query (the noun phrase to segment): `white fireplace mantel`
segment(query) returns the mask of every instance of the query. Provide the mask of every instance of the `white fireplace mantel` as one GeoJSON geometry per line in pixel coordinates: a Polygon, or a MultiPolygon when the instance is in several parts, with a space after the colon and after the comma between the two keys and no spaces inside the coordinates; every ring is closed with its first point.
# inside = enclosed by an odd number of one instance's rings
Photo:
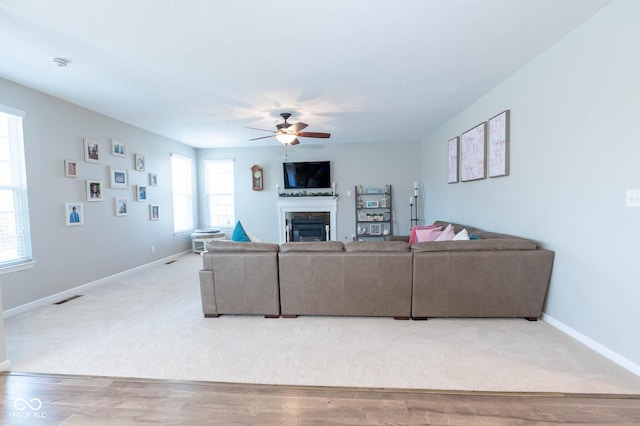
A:
{"type": "Polygon", "coordinates": [[[340,196],[318,196],[304,197],[279,197],[277,204],[278,210],[280,244],[284,244],[287,240],[287,235],[286,223],[287,213],[296,212],[325,212],[329,213],[330,220],[329,235],[328,240],[336,240],[337,234],[337,201],[340,196]]]}

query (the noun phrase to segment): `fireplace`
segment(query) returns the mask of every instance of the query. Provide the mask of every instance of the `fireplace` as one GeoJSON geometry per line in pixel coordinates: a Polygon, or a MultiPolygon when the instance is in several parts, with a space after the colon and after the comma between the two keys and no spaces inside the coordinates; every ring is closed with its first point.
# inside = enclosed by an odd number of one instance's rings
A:
{"type": "Polygon", "coordinates": [[[315,219],[292,219],[290,222],[290,241],[297,241],[301,242],[314,241],[324,241],[326,238],[326,225],[325,220],[321,218],[315,219]]]}
{"type": "MultiPolygon", "coordinates": [[[[280,236],[280,244],[290,241],[294,241],[292,229],[292,221],[297,219],[304,220],[322,220],[323,224],[324,232],[321,236],[320,240],[336,240],[337,234],[336,220],[337,214],[337,199],[340,197],[326,196],[313,196],[309,197],[279,197],[278,204],[278,209],[280,236]]],[[[302,234],[302,241],[316,241],[320,227],[320,222],[314,223],[311,226],[315,228],[313,237],[308,229],[310,222],[304,224],[306,228],[302,234]]]]}

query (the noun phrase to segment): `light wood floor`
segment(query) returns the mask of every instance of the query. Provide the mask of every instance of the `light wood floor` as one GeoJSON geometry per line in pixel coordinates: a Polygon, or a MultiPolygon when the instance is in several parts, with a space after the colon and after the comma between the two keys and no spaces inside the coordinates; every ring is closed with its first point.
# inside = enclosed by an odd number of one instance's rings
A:
{"type": "Polygon", "coordinates": [[[445,392],[422,390],[347,388],[259,385],[81,376],[12,372],[0,373],[0,391],[4,396],[1,405],[3,425],[47,425],[56,424],[75,425],[154,424],[295,425],[318,424],[379,425],[385,424],[508,425],[535,424],[590,424],[625,425],[640,424],[640,395],[605,395],[542,393],[445,392]]]}

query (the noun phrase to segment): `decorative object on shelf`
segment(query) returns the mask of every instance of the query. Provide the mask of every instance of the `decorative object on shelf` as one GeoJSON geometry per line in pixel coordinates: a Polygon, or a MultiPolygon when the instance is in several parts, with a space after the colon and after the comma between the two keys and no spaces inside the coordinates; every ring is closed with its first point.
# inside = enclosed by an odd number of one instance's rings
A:
{"type": "Polygon", "coordinates": [[[110,167],[110,187],[116,189],[125,189],[129,187],[128,171],[127,169],[123,169],[112,167],[110,167]]]}
{"type": "Polygon", "coordinates": [[[380,224],[371,224],[370,227],[370,231],[369,231],[371,235],[381,235],[382,233],[382,225],[380,224]]]}
{"type": "Polygon", "coordinates": [[[448,183],[456,183],[459,181],[458,164],[459,138],[460,137],[456,137],[448,141],[448,183]]]}
{"type": "Polygon", "coordinates": [[[365,194],[378,194],[382,193],[382,189],[380,188],[366,188],[364,191],[365,194]]]}
{"type": "Polygon", "coordinates": [[[116,139],[112,138],[111,141],[112,142],[111,147],[111,155],[119,157],[126,157],[126,145],[123,141],[116,139]]]}
{"type": "Polygon", "coordinates": [[[383,197],[380,201],[380,207],[382,208],[386,208],[388,203],[387,192],[385,192],[383,197]]]}
{"type": "Polygon", "coordinates": [[[114,198],[115,206],[115,210],[116,216],[127,216],[128,214],[128,202],[127,198],[115,197],[114,198]]]}
{"type": "Polygon", "coordinates": [[[361,194],[363,193],[363,189],[362,185],[357,185],[356,188],[356,194],[361,194]]]}
{"type": "Polygon", "coordinates": [[[147,199],[146,190],[146,186],[138,185],[136,185],[136,201],[144,201],[147,199]]]}
{"type": "Polygon", "coordinates": [[[150,220],[152,221],[156,221],[159,220],[159,205],[155,204],[150,204],[149,207],[150,220]]]}
{"type": "Polygon", "coordinates": [[[151,173],[149,173],[149,186],[157,186],[157,174],[151,173]]]}
{"type": "Polygon", "coordinates": [[[257,165],[255,165],[251,167],[252,179],[252,190],[257,191],[262,191],[263,189],[263,168],[257,165]]]}
{"type": "Polygon", "coordinates": [[[486,136],[486,121],[461,134],[460,143],[460,181],[469,181],[483,179],[485,178],[485,158],[486,136]]]}
{"type": "Polygon", "coordinates": [[[300,191],[302,192],[288,193],[283,192],[278,195],[281,197],[338,197],[338,193],[334,195],[332,192],[314,192],[300,191]]]}
{"type": "Polygon", "coordinates": [[[102,182],[97,180],[86,180],[86,191],[87,201],[102,201],[103,199],[102,186],[102,182]]]}
{"type": "Polygon", "coordinates": [[[509,110],[505,110],[492,118],[488,120],[489,126],[488,144],[489,158],[488,162],[489,170],[489,178],[494,177],[507,176],[509,173],[509,163],[508,159],[509,155],[509,110]]]}
{"type": "Polygon", "coordinates": [[[135,170],[138,171],[144,171],[145,169],[145,159],[144,155],[135,153],[135,170]]]}
{"type": "Polygon", "coordinates": [[[336,193],[336,183],[334,182],[332,182],[332,193],[335,197],[336,193]]]}
{"type": "Polygon", "coordinates": [[[85,161],[87,162],[100,163],[100,144],[96,141],[89,138],[84,138],[84,153],[85,161]]]}
{"type": "Polygon", "coordinates": [[[65,172],[65,176],[71,178],[77,178],[78,174],[78,165],[77,161],[73,160],[65,160],[64,162],[65,172]]]}
{"type": "Polygon", "coordinates": [[[378,208],[379,206],[379,201],[375,200],[369,200],[365,202],[366,209],[367,208],[378,208]]]}
{"type": "Polygon", "coordinates": [[[65,222],[66,226],[76,226],[84,224],[83,205],[82,203],[65,203],[65,222]]]}

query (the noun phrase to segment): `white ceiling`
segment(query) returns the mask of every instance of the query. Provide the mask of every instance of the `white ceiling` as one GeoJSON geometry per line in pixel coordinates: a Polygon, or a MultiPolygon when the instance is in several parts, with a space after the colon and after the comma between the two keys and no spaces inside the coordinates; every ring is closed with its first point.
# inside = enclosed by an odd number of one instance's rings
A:
{"type": "Polygon", "coordinates": [[[247,142],[249,138],[267,135],[244,126],[273,129],[283,111],[294,113],[289,121],[309,123],[308,132],[332,132],[331,140],[302,138],[302,144],[366,142],[417,142],[444,121],[453,116],[587,19],[612,0],[303,0],[293,1],[271,0],[0,0],[0,76],[194,147],[263,146],[278,144],[273,138],[247,142]],[[56,56],[70,60],[68,68],[55,67],[50,61],[56,56]]]}

